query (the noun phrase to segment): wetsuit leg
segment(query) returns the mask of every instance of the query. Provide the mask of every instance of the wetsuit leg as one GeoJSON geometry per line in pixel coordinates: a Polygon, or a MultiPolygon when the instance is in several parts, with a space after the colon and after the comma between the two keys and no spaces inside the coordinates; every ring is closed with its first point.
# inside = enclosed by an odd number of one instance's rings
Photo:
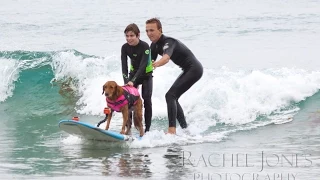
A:
{"type": "Polygon", "coordinates": [[[187,128],[187,124],[185,118],[183,110],[181,106],[177,100],[177,119],[180,125],[180,127],[184,129],[185,128],[187,128]]]}
{"type": "Polygon", "coordinates": [[[182,94],[186,92],[190,87],[200,79],[203,73],[203,69],[201,65],[201,64],[194,66],[187,70],[186,70],[178,77],[165,96],[166,98],[168,115],[169,123],[169,127],[176,127],[176,119],[178,118],[179,123],[182,128],[186,128],[187,126],[187,122],[186,124],[184,113],[181,106],[178,101],[178,100],[182,94]]]}
{"type": "Polygon", "coordinates": [[[149,131],[150,130],[152,115],[152,100],[151,100],[153,88],[153,77],[151,74],[148,78],[143,81],[142,86],[142,97],[144,101],[144,108],[145,126],[145,132],[149,131]]]}

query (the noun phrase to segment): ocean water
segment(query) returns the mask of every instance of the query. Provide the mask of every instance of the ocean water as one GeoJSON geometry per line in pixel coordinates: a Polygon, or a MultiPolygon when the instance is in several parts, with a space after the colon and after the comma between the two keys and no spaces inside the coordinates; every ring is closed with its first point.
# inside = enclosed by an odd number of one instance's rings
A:
{"type": "MultiPolygon", "coordinates": [[[[0,125],[0,179],[87,179],[91,177],[97,179],[156,179],[247,180],[318,180],[320,175],[320,63],[319,58],[320,36],[320,0],[267,1],[206,0],[198,2],[189,0],[181,1],[104,1],[100,0],[88,1],[39,0],[27,1],[18,0],[14,1],[4,0],[0,2],[0,125]],[[114,80],[121,84],[120,48],[125,41],[123,30],[130,23],[134,22],[140,27],[142,40],[150,43],[145,32],[145,21],[152,17],[159,17],[162,22],[164,34],[178,39],[187,45],[199,59],[205,68],[203,78],[179,99],[184,110],[189,127],[185,130],[177,128],[177,136],[166,135],[167,123],[166,105],[164,95],[181,71],[171,63],[154,71],[153,112],[151,131],[146,134],[142,140],[125,143],[111,143],[88,141],[64,133],[58,127],[58,122],[63,119],[69,119],[73,116],[79,116],[81,121],[95,124],[103,118],[103,108],[107,105],[101,93],[101,86],[108,80],[114,80]]],[[[111,125],[112,130],[119,131],[121,123],[121,115],[116,113],[111,125]]]]}

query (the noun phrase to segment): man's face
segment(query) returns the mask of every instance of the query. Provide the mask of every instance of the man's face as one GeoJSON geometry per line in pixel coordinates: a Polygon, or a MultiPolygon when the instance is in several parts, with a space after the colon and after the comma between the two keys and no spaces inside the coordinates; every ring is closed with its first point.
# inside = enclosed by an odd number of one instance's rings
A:
{"type": "Polygon", "coordinates": [[[155,23],[150,23],[146,24],[146,31],[147,35],[151,41],[155,43],[156,42],[158,41],[162,34],[161,29],[159,29],[157,28],[157,24],[155,23]]]}
{"type": "Polygon", "coordinates": [[[126,40],[128,44],[132,46],[136,46],[139,42],[139,35],[137,36],[133,33],[135,32],[129,31],[125,33],[126,40]]]}

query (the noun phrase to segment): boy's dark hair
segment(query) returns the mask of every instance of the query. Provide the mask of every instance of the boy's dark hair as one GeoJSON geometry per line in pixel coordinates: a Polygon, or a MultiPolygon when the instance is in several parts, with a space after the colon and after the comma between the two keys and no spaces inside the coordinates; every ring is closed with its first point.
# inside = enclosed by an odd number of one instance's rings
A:
{"type": "Polygon", "coordinates": [[[140,31],[138,27],[135,23],[131,23],[133,24],[129,24],[125,29],[124,32],[125,34],[130,31],[132,31],[137,37],[140,33],[140,31]]]}

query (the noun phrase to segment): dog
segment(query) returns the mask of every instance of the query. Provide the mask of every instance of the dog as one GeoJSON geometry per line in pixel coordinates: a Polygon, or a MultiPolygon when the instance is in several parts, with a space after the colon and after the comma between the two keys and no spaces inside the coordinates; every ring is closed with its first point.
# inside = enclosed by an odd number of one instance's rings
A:
{"type": "Polygon", "coordinates": [[[108,130],[112,116],[112,115],[114,111],[123,113],[122,114],[123,118],[122,128],[120,133],[122,134],[126,134],[128,135],[131,129],[131,122],[128,122],[129,118],[129,112],[133,110],[134,127],[135,125],[136,129],[140,132],[140,137],[144,136],[144,132],[142,122],[142,100],[138,91],[135,87],[128,86],[128,85],[124,86],[120,86],[114,81],[107,81],[103,86],[103,90],[102,95],[104,94],[106,96],[107,106],[111,109],[111,113],[107,116],[107,124],[105,129],[108,130]],[[127,127],[127,123],[129,124],[127,127]]]}

